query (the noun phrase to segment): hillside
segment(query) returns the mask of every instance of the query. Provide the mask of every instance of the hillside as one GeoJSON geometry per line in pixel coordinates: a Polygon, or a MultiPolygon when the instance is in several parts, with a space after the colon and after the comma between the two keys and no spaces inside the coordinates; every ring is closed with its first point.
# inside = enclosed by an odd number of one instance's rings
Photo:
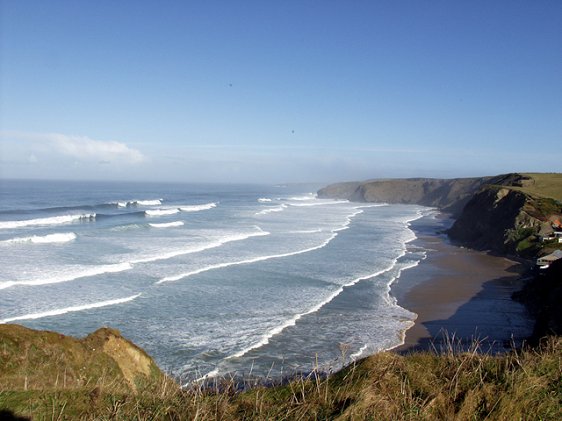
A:
{"type": "Polygon", "coordinates": [[[318,197],[334,198],[362,202],[377,202],[411,204],[418,204],[426,206],[435,207],[457,214],[472,196],[477,191],[485,184],[493,181],[492,177],[478,178],[438,179],[420,178],[377,180],[362,182],[336,183],[326,187],[318,191],[318,197]]]}
{"type": "Polygon", "coordinates": [[[0,418],[31,417],[35,419],[200,420],[296,420],[301,419],[338,420],[366,419],[419,420],[453,420],[560,419],[562,398],[560,360],[562,353],[562,339],[552,337],[539,348],[498,356],[491,356],[480,352],[476,342],[470,352],[457,351],[457,344],[451,338],[448,352],[440,355],[430,352],[414,353],[404,356],[387,352],[380,353],[351,364],[329,377],[313,370],[307,377],[298,377],[274,387],[265,387],[248,380],[242,386],[231,379],[212,380],[205,386],[198,384],[183,390],[160,373],[141,350],[110,329],[101,329],[81,340],[50,332],[35,331],[14,325],[5,325],[0,328],[0,418]]]}
{"type": "Polygon", "coordinates": [[[28,391],[41,390],[75,389],[111,386],[112,390],[124,392],[134,392],[145,383],[162,380],[164,376],[151,358],[140,348],[121,336],[118,330],[107,328],[101,328],[81,340],[50,331],[36,331],[19,325],[3,324],[0,328],[0,390],[9,390],[14,388],[28,391]]]}
{"type": "Polygon", "coordinates": [[[344,199],[361,202],[376,202],[416,204],[438,208],[453,215],[457,219],[448,233],[451,239],[463,245],[480,250],[489,250],[499,253],[519,254],[526,257],[532,257],[549,252],[558,246],[553,243],[541,243],[539,237],[553,231],[551,221],[562,220],[562,174],[513,173],[490,177],[447,179],[425,179],[421,178],[407,179],[374,180],[362,182],[338,183],[325,187],[318,192],[319,197],[344,199]]]}
{"type": "Polygon", "coordinates": [[[489,250],[500,253],[517,254],[527,258],[550,252],[560,246],[554,242],[542,242],[539,238],[553,232],[552,222],[562,220],[562,203],[557,199],[562,191],[562,174],[511,174],[499,179],[495,178],[495,183],[486,185],[472,196],[458,217],[448,233],[451,239],[469,247],[482,250],[489,250]]]}

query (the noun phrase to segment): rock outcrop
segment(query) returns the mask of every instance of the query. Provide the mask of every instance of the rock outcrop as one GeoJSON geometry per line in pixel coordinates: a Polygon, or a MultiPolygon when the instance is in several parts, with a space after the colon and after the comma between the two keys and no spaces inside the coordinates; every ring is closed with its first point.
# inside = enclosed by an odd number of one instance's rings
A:
{"type": "Polygon", "coordinates": [[[472,197],[448,232],[450,239],[472,248],[482,250],[488,250],[499,253],[517,254],[526,257],[534,257],[541,247],[539,236],[551,230],[551,220],[559,215],[561,211],[560,205],[553,199],[537,197],[512,188],[517,186],[487,185],[472,197]]]}
{"type": "Polygon", "coordinates": [[[114,329],[102,328],[82,339],[72,337],[49,331],[39,331],[12,324],[0,325],[0,388],[8,390],[52,390],[77,388],[95,385],[110,385],[114,389],[135,392],[140,385],[161,380],[164,376],[153,360],[140,348],[121,336],[120,332],[114,329]]]}

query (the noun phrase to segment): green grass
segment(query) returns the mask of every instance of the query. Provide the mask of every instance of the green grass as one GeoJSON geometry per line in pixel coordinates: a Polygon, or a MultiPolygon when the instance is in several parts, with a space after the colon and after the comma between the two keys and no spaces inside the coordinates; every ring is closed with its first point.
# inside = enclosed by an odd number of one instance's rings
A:
{"type": "Polygon", "coordinates": [[[539,348],[513,352],[505,355],[493,356],[481,353],[477,342],[469,352],[458,351],[452,341],[446,354],[419,352],[403,356],[388,351],[363,359],[328,377],[314,371],[309,376],[296,378],[285,384],[274,387],[256,387],[240,393],[232,380],[224,380],[204,386],[197,384],[183,390],[167,378],[149,379],[134,391],[124,391],[107,383],[99,382],[72,388],[58,386],[37,390],[23,390],[19,382],[10,387],[5,384],[0,391],[0,409],[9,409],[19,415],[43,419],[202,420],[474,420],[520,420],[529,419],[562,420],[562,338],[551,337],[539,348]]]}
{"type": "Polygon", "coordinates": [[[522,187],[516,188],[526,193],[537,196],[542,197],[555,199],[559,202],[562,202],[562,173],[524,173],[523,175],[532,178],[533,182],[522,187]]]}

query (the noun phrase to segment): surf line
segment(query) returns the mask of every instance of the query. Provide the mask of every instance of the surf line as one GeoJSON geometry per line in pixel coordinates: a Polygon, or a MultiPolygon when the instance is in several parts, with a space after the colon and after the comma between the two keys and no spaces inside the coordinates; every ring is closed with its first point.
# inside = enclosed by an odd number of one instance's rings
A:
{"type": "MultiPolygon", "coordinates": [[[[393,269],[397,261],[393,261],[389,266],[369,275],[357,278],[341,286],[331,294],[323,301],[317,304],[305,312],[297,314],[280,325],[270,330],[262,336],[261,340],[256,343],[233,354],[226,357],[223,361],[229,360],[242,357],[249,352],[255,349],[257,349],[268,344],[271,338],[279,334],[288,327],[296,325],[298,320],[305,316],[316,312],[332,301],[344,291],[344,289],[354,285],[359,282],[371,279],[381,275],[393,269]]],[[[195,380],[197,382],[218,376],[220,372],[219,368],[217,367],[203,376],[195,380]]]]}
{"type": "Polygon", "coordinates": [[[114,264],[104,265],[91,268],[78,273],[63,275],[59,277],[43,279],[43,278],[25,281],[10,281],[0,282],[0,290],[3,289],[15,286],[34,286],[58,283],[67,282],[86,277],[96,276],[108,273],[116,273],[132,269],[132,265],[127,262],[114,264]]]}
{"type": "Polygon", "coordinates": [[[344,291],[344,289],[354,285],[359,282],[371,279],[381,275],[389,271],[394,267],[395,263],[394,262],[386,268],[369,275],[357,278],[341,286],[331,294],[323,301],[314,306],[305,312],[294,315],[293,317],[282,324],[272,329],[264,335],[260,341],[236,353],[225,358],[227,360],[241,357],[250,351],[261,347],[269,343],[269,339],[278,334],[288,327],[295,325],[298,320],[305,316],[316,312],[332,301],[344,291]]]}
{"type": "Polygon", "coordinates": [[[104,301],[78,306],[74,306],[42,312],[13,317],[0,320],[0,324],[10,323],[14,321],[36,319],[65,314],[71,312],[76,312],[96,308],[104,307],[129,302],[141,296],[141,293],[125,298],[104,301]]]}
{"type": "Polygon", "coordinates": [[[241,265],[254,263],[278,258],[282,258],[306,253],[323,248],[328,245],[331,241],[337,237],[338,232],[349,228],[349,225],[353,217],[363,212],[362,210],[358,210],[346,217],[346,223],[342,226],[331,231],[333,233],[329,238],[319,245],[296,251],[265,256],[256,257],[232,262],[227,262],[210,265],[196,270],[176,275],[165,277],[156,282],[155,284],[159,284],[176,281],[205,272],[237,265],[241,265]]]}

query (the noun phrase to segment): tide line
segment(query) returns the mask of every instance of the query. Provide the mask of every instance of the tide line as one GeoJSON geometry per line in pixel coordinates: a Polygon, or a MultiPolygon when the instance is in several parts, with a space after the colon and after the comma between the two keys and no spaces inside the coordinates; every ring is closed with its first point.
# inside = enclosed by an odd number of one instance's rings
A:
{"type": "Polygon", "coordinates": [[[140,296],[140,293],[129,297],[93,303],[79,306],[74,306],[42,312],[13,317],[0,320],[0,324],[10,323],[11,322],[21,320],[28,320],[60,315],[72,312],[84,311],[90,309],[103,307],[120,304],[132,301],[140,296]]]}
{"type": "Polygon", "coordinates": [[[316,312],[329,303],[342,293],[345,288],[352,286],[358,283],[358,282],[374,278],[394,268],[395,262],[388,267],[369,275],[357,278],[341,286],[324,300],[311,308],[305,312],[297,314],[280,325],[272,329],[265,334],[260,341],[230,356],[226,357],[226,360],[241,357],[250,351],[261,347],[269,343],[269,341],[273,336],[277,335],[287,328],[287,327],[294,326],[298,320],[305,316],[316,312]]]}

